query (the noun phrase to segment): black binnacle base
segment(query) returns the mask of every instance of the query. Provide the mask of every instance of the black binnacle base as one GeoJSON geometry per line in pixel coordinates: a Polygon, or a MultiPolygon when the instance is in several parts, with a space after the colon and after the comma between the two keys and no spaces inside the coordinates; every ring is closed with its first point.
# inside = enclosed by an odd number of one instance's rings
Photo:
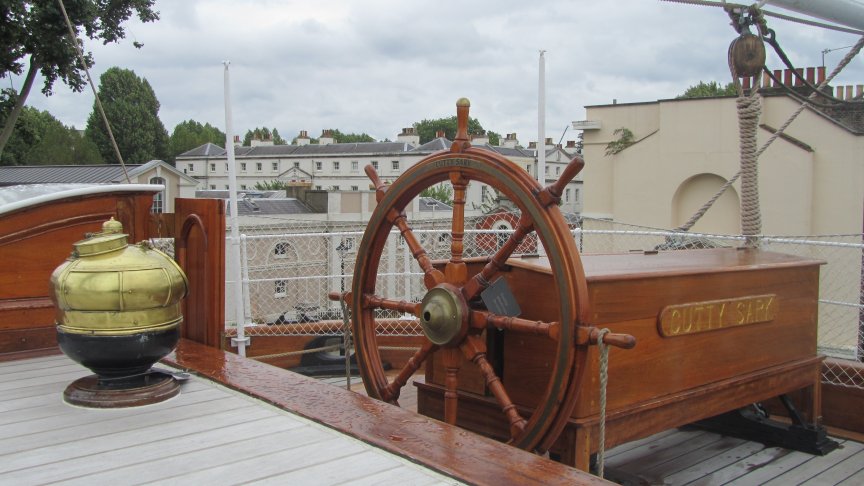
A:
{"type": "Polygon", "coordinates": [[[90,408],[120,408],[133,407],[154,404],[167,400],[179,394],[181,387],[172,375],[159,372],[149,372],[136,376],[118,379],[114,378],[105,379],[95,375],[90,375],[79,379],[70,384],[65,390],[63,395],[66,402],[78,406],[90,408]]]}

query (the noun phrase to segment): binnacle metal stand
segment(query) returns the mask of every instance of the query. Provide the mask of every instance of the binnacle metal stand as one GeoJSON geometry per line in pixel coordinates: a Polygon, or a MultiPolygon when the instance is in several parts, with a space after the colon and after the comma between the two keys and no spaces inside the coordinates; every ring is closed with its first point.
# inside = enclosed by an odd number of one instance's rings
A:
{"type": "Polygon", "coordinates": [[[768,446],[780,447],[816,455],[824,455],[834,450],[839,446],[837,442],[827,437],[826,430],[821,426],[816,426],[805,422],[791,400],[785,394],[778,397],[786,409],[792,423],[786,423],[771,419],[765,409],[756,404],[694,423],[695,426],[731,436],[762,443],[768,446]]]}

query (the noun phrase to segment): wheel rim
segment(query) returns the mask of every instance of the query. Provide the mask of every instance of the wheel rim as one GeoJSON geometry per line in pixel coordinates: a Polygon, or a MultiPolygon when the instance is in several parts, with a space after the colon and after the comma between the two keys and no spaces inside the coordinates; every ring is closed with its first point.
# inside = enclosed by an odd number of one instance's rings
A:
{"type": "MultiPolygon", "coordinates": [[[[575,402],[585,353],[577,353],[575,338],[576,326],[584,322],[587,314],[587,288],[575,243],[557,205],[542,205],[536,196],[543,189],[522,169],[506,159],[486,150],[469,148],[459,152],[441,153],[430,156],[409,169],[387,189],[371,217],[358,250],[352,293],[352,318],[358,364],[368,394],[374,398],[395,402],[393,396],[405,383],[387,381],[378,350],[376,331],[375,310],[383,307],[369,298],[376,295],[377,271],[388,236],[396,224],[393,219],[424,189],[450,179],[455,196],[462,182],[481,182],[496,188],[517,204],[523,216],[529,217],[540,244],[544,246],[552,268],[554,289],[561,303],[558,313],[558,334],[552,372],[544,393],[530,416],[520,425],[512,418],[513,410],[504,413],[511,419],[511,444],[524,449],[546,451],[563,428],[575,402]]],[[[461,261],[461,235],[457,235],[458,224],[454,223],[452,238],[451,256],[440,283],[426,271],[427,296],[445,286],[463,290],[469,280],[462,280],[459,269],[461,261]]],[[[408,366],[416,371],[432,350],[460,349],[468,356],[465,347],[475,346],[477,341],[470,332],[459,331],[438,339],[426,336],[423,348],[410,360],[408,366]]],[[[453,221],[460,220],[464,234],[464,207],[455,202],[453,221]]],[[[422,304],[412,308],[406,302],[405,309],[422,316],[422,304]]],[[[415,260],[420,264],[422,257],[414,252],[415,260]]],[[[495,395],[503,409],[502,399],[495,395]]]]}

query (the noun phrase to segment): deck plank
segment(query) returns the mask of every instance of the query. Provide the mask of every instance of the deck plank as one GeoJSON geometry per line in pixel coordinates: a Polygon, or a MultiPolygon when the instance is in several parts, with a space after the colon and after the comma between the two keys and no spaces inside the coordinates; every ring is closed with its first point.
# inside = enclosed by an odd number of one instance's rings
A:
{"type": "Polygon", "coordinates": [[[751,456],[765,449],[764,445],[752,442],[744,442],[744,443],[715,456],[710,459],[685,470],[667,476],[664,480],[669,484],[701,484],[722,484],[722,482],[712,482],[710,477],[712,473],[751,456]]]}
{"type": "Polygon", "coordinates": [[[455,484],[456,480],[451,480],[447,483],[443,483],[440,478],[436,478],[412,469],[400,467],[368,475],[339,482],[331,483],[335,485],[366,486],[402,486],[406,485],[419,486],[430,486],[442,484],[455,484]]]}
{"type": "Polygon", "coordinates": [[[290,457],[281,459],[288,462],[271,461],[274,453],[284,450],[292,450],[298,456],[297,450],[319,442],[334,447],[340,442],[338,437],[329,436],[321,431],[308,426],[304,426],[285,431],[233,442],[230,447],[206,448],[189,452],[169,455],[156,460],[106,468],[96,473],[66,479],[55,484],[67,485],[122,484],[128,482],[128,478],[135,478],[136,483],[165,482],[177,484],[215,484],[209,481],[192,479],[209,477],[214,481],[221,476],[222,483],[242,483],[244,479],[238,479],[247,470],[255,471],[269,463],[271,467],[284,467],[294,462],[290,457]],[[251,461],[247,466],[232,470],[245,460],[251,461]]]}
{"type": "Polygon", "coordinates": [[[818,456],[805,454],[806,459],[793,467],[791,463],[783,462],[778,466],[786,466],[782,470],[779,468],[775,469],[773,465],[754,472],[743,477],[742,479],[752,479],[771,486],[783,486],[791,484],[798,484],[816,476],[833,467],[847,458],[864,449],[864,444],[851,441],[841,441],[840,448],[824,456],[818,456]]]}
{"type": "MultiPolygon", "coordinates": [[[[859,475],[864,467],[864,449],[851,455],[835,465],[831,468],[801,483],[802,486],[820,486],[828,484],[834,485],[849,481],[851,478],[859,475]]],[[[864,483],[859,482],[854,484],[859,485],[864,483]]]]}
{"type": "Polygon", "coordinates": [[[746,442],[745,440],[712,433],[708,436],[711,440],[705,437],[703,446],[694,449],[690,443],[683,443],[679,445],[680,455],[668,460],[658,461],[651,461],[649,456],[643,465],[639,468],[628,469],[628,473],[649,484],[663,484],[667,476],[692,468],[719,455],[728,450],[737,447],[746,442]]]}
{"type": "Polygon", "coordinates": [[[337,468],[330,461],[303,468],[287,473],[275,475],[255,481],[265,485],[306,484],[332,484],[340,482],[352,482],[370,475],[383,472],[396,471],[407,469],[399,462],[392,458],[384,456],[372,450],[368,450],[359,454],[348,456],[339,460],[337,468]]]}

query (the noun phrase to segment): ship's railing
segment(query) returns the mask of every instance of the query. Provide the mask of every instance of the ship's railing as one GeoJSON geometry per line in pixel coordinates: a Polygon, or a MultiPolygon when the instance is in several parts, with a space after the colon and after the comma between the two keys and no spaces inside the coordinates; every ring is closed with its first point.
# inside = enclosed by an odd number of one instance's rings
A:
{"type": "MultiPolygon", "coordinates": [[[[244,292],[245,328],[254,328],[254,336],[288,334],[341,336],[344,328],[333,323],[343,320],[340,304],[326,299],[329,292],[350,290],[357,251],[363,232],[357,231],[248,234],[241,237],[241,263],[242,285],[227,281],[226,296],[244,292]]],[[[824,260],[820,275],[818,351],[828,356],[850,360],[862,360],[864,310],[862,288],[862,262],[864,251],[861,234],[844,235],[796,236],[764,236],[761,241],[764,249],[824,260]]],[[[580,251],[587,254],[642,250],[740,246],[744,240],[741,236],[674,232],[634,226],[594,219],[573,220],[573,234],[580,251]]],[[[378,271],[378,288],[382,295],[401,300],[418,301],[425,291],[419,269],[400,235],[394,231],[385,245],[378,271]]],[[[414,232],[432,259],[447,259],[450,254],[449,224],[416,224],[414,232]]],[[[503,228],[495,230],[465,230],[464,257],[490,255],[513,231],[503,228]]],[[[381,312],[380,318],[389,325],[379,333],[396,336],[417,336],[422,332],[418,323],[411,317],[381,312]]],[[[848,377],[843,369],[828,369],[822,381],[835,384],[864,383],[864,377],[848,377]]],[[[529,238],[519,250],[522,254],[537,252],[536,240],[529,238]]],[[[235,314],[232,307],[225,311],[230,320],[235,314]]],[[[230,297],[226,303],[230,308],[235,300],[230,297]]],[[[227,322],[228,328],[235,327],[234,322],[227,322]]]]}

